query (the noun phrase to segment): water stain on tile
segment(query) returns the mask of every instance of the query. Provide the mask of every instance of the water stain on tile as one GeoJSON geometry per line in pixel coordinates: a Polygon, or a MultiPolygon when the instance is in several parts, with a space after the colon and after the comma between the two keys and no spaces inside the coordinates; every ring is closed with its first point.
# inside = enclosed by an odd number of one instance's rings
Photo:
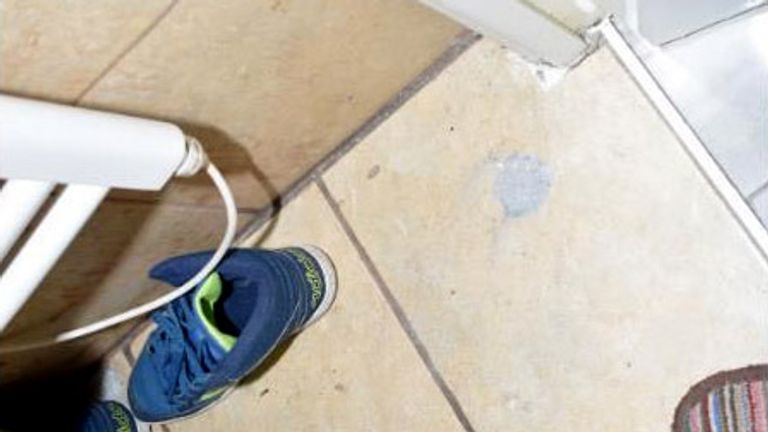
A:
{"type": "Polygon", "coordinates": [[[520,154],[516,153],[508,156],[502,160],[495,162],[498,171],[494,181],[494,194],[503,206],[505,217],[509,219],[518,218],[533,213],[541,206],[548,196],[551,185],[552,176],[549,167],[535,155],[520,154]]]}

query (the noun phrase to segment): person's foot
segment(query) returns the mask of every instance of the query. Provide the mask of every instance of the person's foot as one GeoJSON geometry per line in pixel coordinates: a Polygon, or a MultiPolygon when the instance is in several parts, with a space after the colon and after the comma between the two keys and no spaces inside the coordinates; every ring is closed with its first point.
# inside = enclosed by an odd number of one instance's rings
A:
{"type": "MultiPolygon", "coordinates": [[[[196,414],[219,400],[246,375],[262,362],[279,343],[318,319],[330,308],[336,294],[336,276],[331,262],[322,250],[309,246],[276,250],[236,249],[230,251],[213,274],[194,290],[152,314],[157,327],[150,335],[131,374],[128,390],[130,404],[136,417],[144,422],[167,422],[196,414]]],[[[152,277],[179,287],[210,259],[211,251],[173,258],[160,263],[149,272],[152,277]]]]}

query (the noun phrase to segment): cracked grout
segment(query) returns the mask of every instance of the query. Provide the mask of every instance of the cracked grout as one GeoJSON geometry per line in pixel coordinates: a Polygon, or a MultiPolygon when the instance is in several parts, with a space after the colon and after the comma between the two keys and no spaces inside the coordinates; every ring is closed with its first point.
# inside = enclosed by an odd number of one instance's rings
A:
{"type": "Polygon", "coordinates": [[[459,400],[434,363],[428,350],[422,341],[403,308],[393,293],[349,222],[344,215],[340,207],[322,178],[318,178],[313,182],[318,187],[345,234],[357,252],[359,257],[369,274],[374,280],[376,286],[384,298],[430,375],[448,403],[459,422],[467,432],[474,432],[475,430],[465,412],[459,400]]]}

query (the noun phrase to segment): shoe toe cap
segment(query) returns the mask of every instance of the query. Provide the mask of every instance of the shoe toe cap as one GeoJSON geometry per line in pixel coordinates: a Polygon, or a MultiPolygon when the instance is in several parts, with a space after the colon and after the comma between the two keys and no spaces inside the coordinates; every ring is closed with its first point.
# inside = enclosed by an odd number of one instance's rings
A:
{"type": "Polygon", "coordinates": [[[132,411],[139,420],[146,422],[161,422],[175,417],[175,411],[168,398],[162,386],[162,382],[155,369],[147,357],[146,353],[142,353],[132,371],[129,382],[128,389],[128,396],[132,411]]]}

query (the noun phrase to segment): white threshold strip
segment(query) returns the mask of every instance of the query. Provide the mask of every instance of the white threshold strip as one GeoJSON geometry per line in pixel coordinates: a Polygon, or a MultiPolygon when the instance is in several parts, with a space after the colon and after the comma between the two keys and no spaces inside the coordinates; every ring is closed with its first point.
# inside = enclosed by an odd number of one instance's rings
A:
{"type": "Polygon", "coordinates": [[[608,17],[591,30],[601,35],[617,58],[623,65],[663,118],[676,135],[689,155],[744,230],[751,241],[768,264],[768,229],[764,227],[757,216],[706,148],[701,140],[620,31],[612,17],[608,17]]]}

